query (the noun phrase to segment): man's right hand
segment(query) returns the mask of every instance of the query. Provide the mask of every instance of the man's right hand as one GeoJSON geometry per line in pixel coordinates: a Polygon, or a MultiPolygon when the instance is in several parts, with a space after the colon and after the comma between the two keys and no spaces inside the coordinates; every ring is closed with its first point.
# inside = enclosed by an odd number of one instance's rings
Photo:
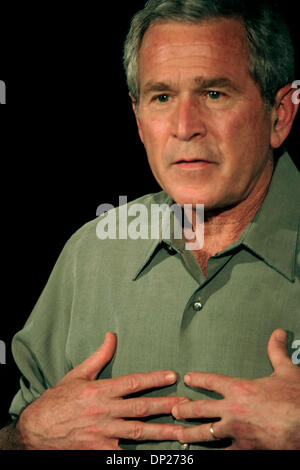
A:
{"type": "Polygon", "coordinates": [[[176,440],[176,432],[182,427],[176,425],[149,423],[137,420],[140,418],[156,415],[170,414],[173,407],[179,402],[184,400],[184,397],[155,397],[122,398],[140,391],[167,386],[176,382],[176,374],[171,371],[158,371],[146,373],[138,373],[110,379],[94,380],[98,374],[112,358],[116,349],[116,336],[112,333],[107,333],[104,342],[101,347],[82,363],[71,371],[55,386],[44,392],[41,397],[28,406],[21,415],[17,426],[26,449],[53,450],[57,449],[68,450],[121,450],[118,439],[163,441],[168,440],[176,440]]]}

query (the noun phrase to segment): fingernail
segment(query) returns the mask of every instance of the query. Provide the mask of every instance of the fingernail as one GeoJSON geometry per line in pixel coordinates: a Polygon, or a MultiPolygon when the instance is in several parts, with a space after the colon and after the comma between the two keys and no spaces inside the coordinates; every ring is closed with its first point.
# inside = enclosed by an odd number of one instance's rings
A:
{"type": "Polygon", "coordinates": [[[281,342],[285,341],[286,337],[286,332],[283,330],[278,330],[276,334],[276,337],[278,341],[283,341],[281,342]]]}
{"type": "Polygon", "coordinates": [[[177,378],[175,373],[168,373],[165,377],[166,381],[170,383],[171,383],[175,382],[177,378]]]}
{"type": "Polygon", "coordinates": [[[191,378],[190,375],[185,375],[184,379],[185,383],[189,384],[191,382],[191,378]]]}
{"type": "Polygon", "coordinates": [[[179,417],[178,415],[179,411],[177,406],[175,406],[172,410],[172,416],[173,414],[174,418],[178,418],[179,417]]]}

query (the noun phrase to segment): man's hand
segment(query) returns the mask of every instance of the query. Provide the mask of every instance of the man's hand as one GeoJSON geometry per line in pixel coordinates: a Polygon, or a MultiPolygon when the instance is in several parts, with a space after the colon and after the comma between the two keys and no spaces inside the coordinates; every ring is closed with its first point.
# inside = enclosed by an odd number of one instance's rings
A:
{"type": "MultiPolygon", "coordinates": [[[[180,419],[195,418],[222,418],[217,422],[213,423],[213,430],[217,439],[232,438],[232,445],[227,449],[300,449],[300,370],[289,358],[286,346],[286,333],[280,329],[274,331],[270,338],[268,346],[268,352],[274,371],[269,377],[250,380],[230,377],[219,374],[192,372],[186,375],[185,382],[190,386],[215,391],[221,394],[225,398],[218,400],[201,400],[177,405],[172,409],[173,416],[180,419]]],[[[210,424],[203,424],[195,427],[186,427],[178,431],[178,440],[185,443],[210,441],[215,439],[210,431],[210,424]]]]}
{"type": "Polygon", "coordinates": [[[18,428],[27,449],[69,449],[122,450],[119,446],[119,439],[144,440],[176,440],[176,432],[181,426],[147,423],[137,420],[125,420],[125,418],[140,418],[154,415],[171,414],[171,410],[176,403],[182,401],[185,397],[160,397],[154,398],[144,397],[123,399],[124,396],[148,389],[167,386],[176,382],[176,374],[171,371],[159,371],[147,373],[139,373],[111,379],[94,380],[97,375],[112,358],[116,349],[116,338],[114,334],[107,333],[103,345],[93,354],[81,364],[68,373],[57,385],[44,392],[42,396],[26,408],[21,415],[18,424],[18,428]]]}

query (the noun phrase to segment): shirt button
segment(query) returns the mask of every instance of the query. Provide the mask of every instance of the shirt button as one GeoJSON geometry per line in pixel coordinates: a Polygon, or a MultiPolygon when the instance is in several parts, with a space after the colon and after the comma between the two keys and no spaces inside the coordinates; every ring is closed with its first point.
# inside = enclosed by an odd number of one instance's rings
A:
{"type": "Polygon", "coordinates": [[[200,301],[196,301],[195,303],[194,301],[193,308],[195,311],[199,311],[201,310],[203,306],[201,302],[200,301]]]}
{"type": "Polygon", "coordinates": [[[184,450],[185,451],[189,449],[189,444],[187,443],[185,443],[181,445],[180,450],[184,450]]]}

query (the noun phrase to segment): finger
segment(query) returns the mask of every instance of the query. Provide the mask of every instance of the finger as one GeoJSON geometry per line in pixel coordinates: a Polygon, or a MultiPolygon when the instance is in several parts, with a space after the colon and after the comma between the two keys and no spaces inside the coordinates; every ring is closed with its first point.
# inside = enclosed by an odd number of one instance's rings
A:
{"type": "Polygon", "coordinates": [[[175,397],[166,397],[150,398],[148,397],[134,398],[116,401],[110,410],[109,416],[117,418],[138,418],[157,415],[165,414],[170,414],[173,407],[178,403],[184,401],[190,401],[186,398],[177,396],[175,397]]]}
{"type": "Polygon", "coordinates": [[[213,418],[222,417],[224,411],[225,405],[225,400],[199,400],[197,401],[192,401],[184,402],[176,404],[172,410],[173,417],[177,419],[202,418],[213,418]]]}
{"type": "Polygon", "coordinates": [[[109,437],[114,438],[135,440],[136,441],[152,440],[156,441],[177,440],[177,433],[181,428],[182,426],[170,424],[145,423],[141,421],[114,420],[111,424],[109,432],[109,437]]]}
{"type": "MultiPolygon", "coordinates": [[[[121,448],[118,444],[118,439],[111,439],[103,438],[102,435],[95,446],[95,450],[115,450],[122,451],[125,450],[121,448]]],[[[94,450],[93,448],[91,449],[87,449],[90,450],[94,450]]]]}
{"type": "Polygon", "coordinates": [[[154,371],[156,372],[140,373],[135,373],[111,379],[104,379],[98,382],[102,393],[113,398],[119,398],[151,388],[155,388],[164,387],[175,383],[177,379],[176,374],[172,371],[154,371]]]}
{"type": "Polygon", "coordinates": [[[193,387],[202,388],[206,390],[214,391],[224,396],[231,393],[232,384],[236,379],[232,377],[220,374],[215,373],[193,372],[189,372],[184,378],[186,384],[193,387]]]}
{"type": "Polygon", "coordinates": [[[289,356],[286,344],[286,332],[282,329],[278,329],[274,331],[270,337],[268,344],[268,354],[274,370],[275,372],[284,367],[288,365],[289,367],[292,363],[292,362],[289,356]]]}
{"type": "Polygon", "coordinates": [[[112,332],[108,332],[105,337],[103,344],[89,357],[79,365],[69,372],[61,382],[66,382],[72,379],[81,378],[89,380],[93,380],[98,374],[112,358],[115,352],[117,342],[116,337],[112,332]]]}
{"type": "Polygon", "coordinates": [[[220,422],[213,423],[213,428],[214,434],[218,439],[214,438],[210,430],[211,423],[203,424],[199,426],[185,427],[182,428],[177,431],[177,436],[178,440],[182,443],[205,442],[213,441],[222,439],[227,437],[222,430],[222,424],[221,420],[220,422]]]}

